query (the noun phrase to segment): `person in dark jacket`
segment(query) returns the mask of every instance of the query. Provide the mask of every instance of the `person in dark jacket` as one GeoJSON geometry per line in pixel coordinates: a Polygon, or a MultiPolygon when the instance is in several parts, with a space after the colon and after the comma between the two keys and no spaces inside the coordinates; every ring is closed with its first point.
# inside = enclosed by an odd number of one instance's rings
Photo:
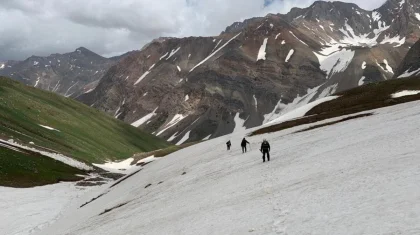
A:
{"type": "Polygon", "coordinates": [[[231,141],[230,140],[226,143],[227,147],[227,150],[230,150],[231,145],[231,141]]]}
{"type": "Polygon", "coordinates": [[[265,162],[265,155],[267,155],[267,160],[270,161],[270,153],[269,155],[270,149],[270,145],[266,139],[264,139],[261,145],[260,151],[263,153],[263,162],[265,162]]]}
{"type": "Polygon", "coordinates": [[[243,139],[241,143],[241,145],[243,153],[247,152],[247,150],[246,145],[250,143],[244,138],[243,139]]]}

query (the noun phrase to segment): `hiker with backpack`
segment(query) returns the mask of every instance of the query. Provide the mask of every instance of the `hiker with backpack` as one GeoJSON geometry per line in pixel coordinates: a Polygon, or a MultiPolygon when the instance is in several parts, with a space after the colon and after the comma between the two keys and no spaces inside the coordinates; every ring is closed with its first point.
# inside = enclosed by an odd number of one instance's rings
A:
{"type": "Polygon", "coordinates": [[[231,145],[231,141],[230,140],[226,143],[227,147],[227,150],[230,150],[231,145]]]}
{"type": "Polygon", "coordinates": [[[261,145],[260,151],[261,151],[262,154],[263,152],[263,162],[265,162],[265,157],[267,154],[267,160],[270,161],[270,153],[269,155],[270,149],[270,145],[266,139],[264,139],[261,145]]]}
{"type": "Polygon", "coordinates": [[[246,145],[250,143],[244,138],[243,139],[241,143],[241,145],[243,153],[247,152],[247,150],[246,145]]]}

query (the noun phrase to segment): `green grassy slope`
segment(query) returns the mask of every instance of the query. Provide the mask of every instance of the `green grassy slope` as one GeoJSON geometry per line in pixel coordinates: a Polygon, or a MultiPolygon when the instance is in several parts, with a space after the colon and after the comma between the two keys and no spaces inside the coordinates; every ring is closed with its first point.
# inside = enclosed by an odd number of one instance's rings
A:
{"type": "Polygon", "coordinates": [[[83,174],[83,171],[67,165],[59,161],[37,154],[26,152],[19,152],[5,148],[0,147],[0,185],[10,187],[26,187],[39,186],[47,184],[56,183],[62,181],[74,181],[82,179],[75,174],[83,174]]]}
{"type": "Polygon", "coordinates": [[[26,145],[30,142],[34,142],[36,146],[41,146],[58,152],[84,162],[93,163],[99,163],[109,159],[115,160],[127,158],[138,152],[146,152],[170,146],[167,142],[106,115],[101,112],[73,100],[48,92],[29,87],[4,77],[0,77],[0,138],[6,140],[11,138],[26,145]],[[60,131],[49,130],[38,125],[43,125],[55,128],[60,131]]]}

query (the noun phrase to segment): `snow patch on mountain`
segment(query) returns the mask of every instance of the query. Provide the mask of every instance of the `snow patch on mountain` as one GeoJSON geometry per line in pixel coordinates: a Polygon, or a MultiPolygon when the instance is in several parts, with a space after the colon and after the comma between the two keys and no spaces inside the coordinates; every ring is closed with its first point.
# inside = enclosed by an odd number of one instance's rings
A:
{"type": "Polygon", "coordinates": [[[264,115],[264,119],[263,124],[264,124],[277,118],[279,114],[281,114],[283,110],[284,109],[288,106],[282,102],[282,99],[280,99],[275,106],[272,112],[269,113],[264,115]]]}
{"type": "Polygon", "coordinates": [[[209,59],[212,57],[218,52],[231,42],[233,40],[241,34],[242,33],[238,33],[238,34],[234,36],[223,45],[217,49],[217,50],[212,53],[207,57],[192,68],[190,71],[191,72],[196,68],[203,64],[204,63],[209,59]]]}
{"type": "Polygon", "coordinates": [[[367,62],[363,61],[362,66],[361,66],[363,70],[366,69],[366,63],[367,62]]]}
{"type": "Polygon", "coordinates": [[[282,33],[278,33],[275,37],[275,40],[277,40],[277,39],[281,34],[282,33]]]}
{"type": "MultiPolygon", "coordinates": [[[[325,71],[327,74],[327,79],[329,78],[336,73],[344,71],[348,66],[351,62],[355,54],[355,52],[349,49],[342,49],[340,50],[327,55],[321,54],[325,51],[321,51],[321,53],[314,52],[319,61],[321,70],[325,71]]],[[[330,48],[326,50],[329,52],[330,48]]]]}
{"type": "Polygon", "coordinates": [[[285,60],[285,62],[289,62],[289,61],[291,57],[294,53],[294,49],[291,49],[288,54],[285,60]]]}
{"type": "Polygon", "coordinates": [[[90,89],[83,93],[86,94],[92,92],[95,88],[92,88],[90,89]]]}
{"type": "Polygon", "coordinates": [[[400,36],[396,36],[391,38],[387,35],[385,35],[383,40],[379,43],[382,44],[386,44],[388,43],[392,45],[394,44],[394,47],[399,47],[405,44],[406,38],[407,37],[404,37],[400,38],[400,36]]]}
{"type": "Polygon", "coordinates": [[[136,85],[142,81],[150,72],[151,71],[147,71],[145,72],[144,72],[142,76],[140,76],[138,80],[133,84],[136,85]]]}
{"type": "Polygon", "coordinates": [[[303,44],[307,46],[308,46],[308,45],[297,37],[293,32],[289,31],[290,34],[303,44]]]}
{"type": "Polygon", "coordinates": [[[189,139],[189,136],[191,131],[189,131],[180,139],[182,140],[180,140],[175,144],[177,145],[181,145],[189,139]]]}
{"type": "Polygon", "coordinates": [[[262,45],[261,46],[258,53],[257,60],[257,61],[262,60],[266,60],[266,49],[268,38],[265,38],[262,45]]]}
{"type": "Polygon", "coordinates": [[[419,22],[420,20],[420,13],[415,13],[415,17],[416,17],[419,22]]]}
{"type": "MultiPolygon", "coordinates": [[[[82,162],[80,162],[72,158],[71,158],[59,153],[55,153],[38,150],[38,149],[22,145],[15,142],[11,139],[12,140],[5,141],[0,139],[0,143],[2,143],[10,145],[15,147],[18,148],[24,149],[29,151],[38,153],[44,156],[49,157],[58,161],[62,162],[66,164],[82,170],[92,170],[94,169],[90,166],[82,162]]],[[[52,128],[52,129],[56,130],[53,128],[52,128]]]]}
{"type": "Polygon", "coordinates": [[[255,109],[258,109],[258,102],[256,97],[255,94],[253,96],[255,109]]]}
{"type": "Polygon", "coordinates": [[[134,160],[134,158],[128,158],[128,159],[120,161],[107,161],[106,163],[102,164],[97,164],[93,163],[93,165],[100,168],[110,172],[120,173],[124,173],[124,171],[131,169],[131,168],[136,165],[131,165],[131,164],[134,160]]]}
{"type": "Polygon", "coordinates": [[[40,80],[40,77],[37,77],[37,80],[34,86],[34,87],[38,87],[37,86],[40,80]]]}
{"type": "Polygon", "coordinates": [[[189,94],[185,95],[184,101],[188,101],[189,99],[189,95],[187,95],[189,94]]]}
{"type": "Polygon", "coordinates": [[[383,61],[386,67],[386,71],[391,73],[394,74],[393,70],[391,66],[389,66],[388,62],[385,58],[383,61]]]}
{"type": "Polygon", "coordinates": [[[202,139],[203,141],[208,140],[209,140],[212,135],[211,134],[202,139]]]}
{"type": "Polygon", "coordinates": [[[323,89],[321,93],[320,92],[317,98],[318,98],[318,99],[326,97],[335,93],[337,89],[338,85],[339,84],[334,84],[330,86],[327,86],[327,87],[323,89]]]}
{"type": "Polygon", "coordinates": [[[366,82],[364,81],[366,77],[364,76],[362,76],[360,80],[358,82],[358,86],[360,86],[364,84],[366,82]]]}
{"type": "Polygon", "coordinates": [[[175,133],[166,141],[170,142],[174,140],[176,137],[177,139],[178,134],[177,136],[178,132],[175,133]]]}
{"type": "Polygon", "coordinates": [[[416,95],[420,93],[420,91],[418,90],[403,90],[405,91],[400,91],[392,94],[391,97],[393,98],[397,98],[407,96],[416,95]]]}
{"type": "Polygon", "coordinates": [[[161,56],[159,60],[161,60],[168,56],[169,52],[167,52],[162,56],[161,56]]]}
{"type": "Polygon", "coordinates": [[[175,115],[174,116],[171,121],[166,124],[162,130],[158,132],[156,136],[158,136],[162,134],[164,132],[170,128],[174,126],[181,121],[187,117],[189,115],[177,114],[175,115]]]}
{"type": "Polygon", "coordinates": [[[122,103],[123,104],[119,106],[117,110],[116,110],[114,114],[114,118],[118,119],[118,117],[123,113],[121,112],[122,113],[118,112],[122,109],[121,108],[125,103],[125,97],[122,103]]]}
{"type": "Polygon", "coordinates": [[[68,88],[64,95],[64,96],[68,97],[67,94],[73,87],[77,85],[79,81],[75,81],[77,82],[73,84],[73,85],[68,88]]]}
{"type": "Polygon", "coordinates": [[[263,125],[266,126],[280,123],[294,119],[300,118],[302,117],[313,108],[318,105],[325,102],[333,100],[339,97],[340,96],[328,96],[307,104],[291,111],[283,115],[276,119],[265,124],[263,125]]]}
{"type": "MultiPolygon", "coordinates": [[[[344,28],[343,27],[338,30],[345,36],[338,42],[341,44],[345,44],[344,46],[352,45],[356,46],[371,47],[375,46],[378,44],[377,40],[380,35],[390,27],[390,25],[386,25],[386,23],[381,21],[378,22],[378,29],[374,29],[373,32],[373,37],[371,37],[371,33],[357,35],[354,31],[354,29],[348,24],[348,20],[346,18],[344,28]]],[[[377,19],[376,18],[380,19],[381,15],[377,11],[373,12],[373,18],[377,19]]],[[[385,43],[390,40],[393,42],[395,39],[388,39],[385,43]]],[[[338,43],[332,41],[331,43],[333,44],[338,43]]]]}
{"type": "Polygon", "coordinates": [[[60,132],[60,131],[54,128],[44,125],[38,124],[40,126],[46,129],[55,131],[60,132]]]}
{"type": "Polygon", "coordinates": [[[0,63],[0,70],[4,69],[5,68],[5,64],[4,63],[0,63]]]}
{"type": "Polygon", "coordinates": [[[217,49],[218,45],[222,42],[222,40],[221,38],[213,49],[212,52],[217,49]]]}
{"type": "MultiPolygon", "coordinates": [[[[152,112],[148,114],[136,121],[131,124],[132,126],[137,127],[141,126],[143,124],[149,120],[154,116],[158,114],[156,112],[158,108],[157,106],[152,112]]],[[[147,93],[146,91],[145,95],[143,95],[144,97],[147,93]]]]}
{"type": "Polygon", "coordinates": [[[246,120],[242,119],[239,117],[239,113],[236,113],[235,117],[234,118],[235,126],[233,132],[233,133],[238,132],[242,132],[246,131],[246,126],[245,128],[244,124],[246,120]]]}
{"type": "Polygon", "coordinates": [[[410,68],[407,70],[402,74],[397,77],[397,78],[401,78],[410,77],[414,75],[419,75],[416,73],[419,73],[420,75],[420,68],[412,71],[409,71],[412,69],[410,68]]]}
{"type": "Polygon", "coordinates": [[[181,48],[182,47],[179,47],[176,49],[171,50],[171,51],[167,59],[166,60],[170,59],[170,58],[178,52],[181,48]]]}

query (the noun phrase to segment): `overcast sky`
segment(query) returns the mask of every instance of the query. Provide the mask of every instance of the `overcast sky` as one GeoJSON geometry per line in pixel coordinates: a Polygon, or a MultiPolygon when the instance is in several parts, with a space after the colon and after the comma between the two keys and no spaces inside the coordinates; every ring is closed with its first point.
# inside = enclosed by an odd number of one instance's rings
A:
{"type": "MultiPolygon", "coordinates": [[[[257,16],[263,16],[269,13],[286,13],[293,7],[308,7],[314,0],[0,0],[0,60],[14,59],[22,60],[32,55],[45,56],[54,53],[61,53],[75,50],[78,46],[83,46],[103,56],[109,56],[121,54],[131,50],[139,49],[145,44],[155,38],[162,36],[182,37],[189,36],[206,36],[217,35],[233,22],[257,16]]],[[[380,6],[385,0],[343,0],[347,2],[353,2],[365,9],[373,9],[380,6]]]]}

